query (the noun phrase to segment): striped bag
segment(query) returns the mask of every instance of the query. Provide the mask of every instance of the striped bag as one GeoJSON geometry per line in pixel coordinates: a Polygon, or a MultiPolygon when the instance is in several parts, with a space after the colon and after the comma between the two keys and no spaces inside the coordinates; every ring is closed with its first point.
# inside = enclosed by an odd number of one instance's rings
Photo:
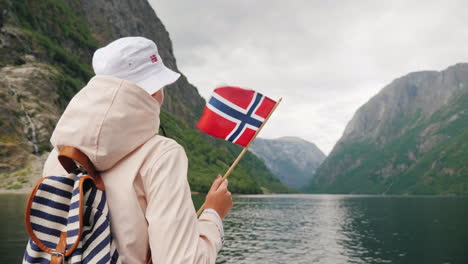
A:
{"type": "Polygon", "coordinates": [[[41,178],[34,188],[27,202],[25,217],[25,225],[30,238],[28,242],[24,256],[23,263],[50,263],[54,264],[63,263],[121,263],[115,244],[111,238],[109,213],[104,190],[104,185],[93,165],[86,155],[74,147],[67,146],[62,148],[58,157],[61,164],[69,174],[64,176],[50,176],[41,178]]]}

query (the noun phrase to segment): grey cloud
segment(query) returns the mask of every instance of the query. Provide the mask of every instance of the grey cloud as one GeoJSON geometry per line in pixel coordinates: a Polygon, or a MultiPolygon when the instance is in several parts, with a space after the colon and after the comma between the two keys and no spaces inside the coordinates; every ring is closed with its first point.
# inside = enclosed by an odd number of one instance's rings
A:
{"type": "Polygon", "coordinates": [[[266,0],[261,1],[241,0],[236,1],[226,0],[189,1],[149,0],[170,33],[179,67],[206,98],[217,84],[227,83],[255,89],[273,98],[284,97],[284,102],[261,136],[271,138],[289,135],[300,136],[317,144],[324,152],[329,152],[342,133],[346,124],[358,108],[392,80],[413,71],[424,70],[441,70],[457,62],[468,61],[468,21],[466,17],[467,1],[410,1],[406,0],[390,1],[359,0],[351,1],[324,1],[296,0],[292,1],[266,0]]]}

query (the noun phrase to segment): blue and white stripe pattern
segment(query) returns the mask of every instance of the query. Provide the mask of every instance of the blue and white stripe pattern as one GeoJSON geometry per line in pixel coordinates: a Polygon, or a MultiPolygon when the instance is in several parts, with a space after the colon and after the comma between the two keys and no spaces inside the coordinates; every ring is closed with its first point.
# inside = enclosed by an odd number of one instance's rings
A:
{"type": "Polygon", "coordinates": [[[55,250],[63,232],[66,232],[66,254],[65,263],[121,263],[117,250],[111,236],[109,212],[106,200],[105,192],[96,188],[91,178],[77,171],[66,176],[48,176],[38,183],[37,191],[32,193],[28,206],[30,214],[26,216],[26,224],[30,223],[32,233],[25,252],[23,263],[50,263],[51,255],[43,250],[39,244],[41,243],[49,249],[55,250]],[[83,216],[80,219],[80,208],[83,216]]]}

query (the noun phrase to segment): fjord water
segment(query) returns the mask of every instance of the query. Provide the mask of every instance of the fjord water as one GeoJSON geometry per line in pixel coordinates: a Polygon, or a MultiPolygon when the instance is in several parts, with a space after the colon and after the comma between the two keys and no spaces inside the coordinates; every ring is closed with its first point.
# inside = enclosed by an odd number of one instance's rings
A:
{"type": "MultiPolygon", "coordinates": [[[[332,195],[248,195],[234,197],[235,206],[225,221],[225,245],[216,263],[324,263],[329,264],[352,263],[452,263],[468,263],[468,197],[414,196],[354,196],[332,195]]],[[[2,194],[0,198],[1,213],[0,222],[0,263],[20,263],[26,240],[26,236],[23,226],[23,212],[26,195],[2,194]]],[[[203,200],[203,196],[193,196],[197,208],[203,200]]]]}

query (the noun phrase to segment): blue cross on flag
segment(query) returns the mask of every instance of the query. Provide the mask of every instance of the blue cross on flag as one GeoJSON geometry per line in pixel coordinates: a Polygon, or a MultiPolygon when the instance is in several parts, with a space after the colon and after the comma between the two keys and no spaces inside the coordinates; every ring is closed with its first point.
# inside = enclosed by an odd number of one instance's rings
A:
{"type": "Polygon", "coordinates": [[[275,101],[253,90],[244,89],[239,87],[228,86],[216,88],[211,98],[209,99],[202,116],[196,126],[204,132],[215,137],[224,139],[242,146],[246,146],[251,140],[268,115],[272,110],[276,103],[275,101]]]}

